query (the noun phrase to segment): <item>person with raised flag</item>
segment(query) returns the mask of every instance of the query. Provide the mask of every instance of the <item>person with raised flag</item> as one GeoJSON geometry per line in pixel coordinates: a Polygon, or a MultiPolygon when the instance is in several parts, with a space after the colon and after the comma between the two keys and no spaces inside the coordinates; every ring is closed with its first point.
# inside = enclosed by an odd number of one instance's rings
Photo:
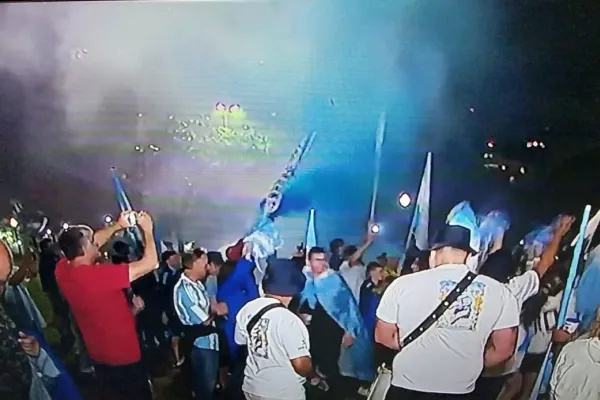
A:
{"type": "MultiPolygon", "coordinates": [[[[520,315],[525,302],[537,294],[540,287],[540,281],[551,266],[555,265],[555,258],[560,248],[563,238],[569,231],[575,218],[568,216],[562,216],[556,226],[553,237],[547,247],[541,255],[540,260],[532,269],[520,275],[515,276],[517,268],[509,250],[503,248],[503,234],[499,234],[487,255],[487,258],[479,270],[479,274],[488,276],[500,282],[504,283],[517,300],[520,315]]],[[[509,361],[493,368],[484,370],[482,376],[477,382],[474,394],[480,398],[496,399],[502,391],[502,399],[511,399],[519,394],[521,387],[521,377],[519,370],[533,334],[530,329],[526,329],[521,323],[518,330],[518,339],[515,354],[509,361]]]]}
{"type": "Polygon", "coordinates": [[[475,215],[467,201],[456,206],[448,215],[445,228],[440,231],[432,247],[429,262],[431,269],[397,278],[385,291],[377,310],[377,322],[375,330],[375,342],[398,352],[393,359],[391,384],[385,399],[470,399],[477,379],[484,368],[502,364],[514,354],[519,318],[518,308],[515,298],[504,285],[488,277],[476,275],[468,266],[468,259],[478,253],[480,240],[475,215]]]}
{"type": "Polygon", "coordinates": [[[152,399],[151,387],[146,373],[141,363],[140,345],[136,331],[134,314],[140,310],[131,308],[123,291],[130,288],[132,282],[147,274],[152,273],[158,266],[157,251],[153,234],[153,221],[149,214],[142,212],[135,213],[135,218],[131,218],[133,212],[123,212],[115,224],[95,232],[87,226],[71,226],[64,230],[58,238],[58,244],[64,256],[57,265],[55,274],[58,286],[70,306],[76,322],[81,331],[89,355],[93,362],[96,375],[100,381],[101,387],[111,399],[152,399]],[[113,264],[107,263],[99,264],[95,261],[100,255],[99,250],[114,234],[123,229],[130,228],[133,219],[144,234],[144,252],[141,260],[129,263],[113,264]]]}

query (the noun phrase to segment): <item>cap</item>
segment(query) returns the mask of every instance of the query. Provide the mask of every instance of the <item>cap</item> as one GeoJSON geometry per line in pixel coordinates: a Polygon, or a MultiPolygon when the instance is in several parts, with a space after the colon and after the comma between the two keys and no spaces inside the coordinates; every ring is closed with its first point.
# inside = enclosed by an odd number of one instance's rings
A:
{"type": "Polygon", "coordinates": [[[471,230],[462,226],[454,225],[447,225],[440,231],[439,231],[433,246],[431,247],[431,251],[445,247],[450,247],[461,250],[471,254],[477,254],[479,250],[472,246],[471,230]]]}
{"type": "Polygon", "coordinates": [[[262,283],[263,289],[266,294],[292,297],[300,293],[304,288],[306,278],[302,272],[298,269],[296,264],[293,260],[287,259],[270,258],[267,267],[262,283]]]}
{"type": "Polygon", "coordinates": [[[244,244],[243,239],[240,239],[237,243],[230,247],[226,249],[225,253],[227,260],[232,261],[237,261],[241,259],[244,246],[244,244]]]}

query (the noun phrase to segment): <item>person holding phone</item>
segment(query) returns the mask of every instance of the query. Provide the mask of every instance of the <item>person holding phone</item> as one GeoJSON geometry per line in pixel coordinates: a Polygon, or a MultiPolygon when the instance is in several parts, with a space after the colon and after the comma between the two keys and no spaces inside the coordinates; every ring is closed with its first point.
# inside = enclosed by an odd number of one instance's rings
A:
{"type": "Polygon", "coordinates": [[[141,352],[135,325],[135,318],[123,290],[130,288],[132,282],[156,269],[158,265],[157,251],[153,234],[153,222],[151,216],[144,212],[135,213],[135,221],[143,233],[144,253],[140,261],[116,264],[96,262],[100,254],[99,249],[117,232],[131,226],[133,212],[122,212],[116,224],[95,232],[87,226],[75,226],[65,229],[58,238],[58,243],[64,257],[58,262],[55,273],[58,286],[68,303],[71,309],[81,333],[101,386],[112,399],[152,399],[151,387],[141,363],[141,352]]]}

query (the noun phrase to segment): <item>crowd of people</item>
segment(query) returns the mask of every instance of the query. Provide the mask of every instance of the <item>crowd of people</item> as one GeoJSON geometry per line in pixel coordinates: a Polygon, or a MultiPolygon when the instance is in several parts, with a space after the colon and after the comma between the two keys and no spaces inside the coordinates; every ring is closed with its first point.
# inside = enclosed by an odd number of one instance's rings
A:
{"type": "Polygon", "coordinates": [[[561,216],[553,228],[550,240],[536,253],[524,254],[506,248],[500,233],[475,268],[470,260],[484,253],[473,229],[450,218],[427,250],[409,249],[401,261],[383,254],[365,265],[365,252],[377,237],[369,226],[362,245],[348,245],[341,239],[332,240],[328,250],[321,247],[300,248],[288,259],[272,253],[262,260],[267,266],[259,275],[258,244],[244,238],[222,250],[158,251],[151,216],[145,212],[124,212],[113,225],[95,231],[84,225],[68,226],[55,240],[41,240],[39,259],[25,258],[17,268],[9,248],[0,242],[0,399],[80,399],[79,392],[62,361],[43,338],[45,324],[23,282],[38,274],[54,312],[62,350],[76,349],[81,372],[91,373],[105,399],[155,399],[153,379],[175,369],[175,382],[185,397],[198,400],[223,399],[269,400],[340,399],[503,399],[529,399],[549,346],[560,346],[548,392],[553,400],[600,399],[594,377],[600,375],[600,319],[597,315],[600,294],[593,308],[571,299],[565,326],[556,326],[568,270],[562,248],[574,220],[571,216],[561,216]],[[122,232],[139,231],[140,242],[126,240],[122,232]]]}

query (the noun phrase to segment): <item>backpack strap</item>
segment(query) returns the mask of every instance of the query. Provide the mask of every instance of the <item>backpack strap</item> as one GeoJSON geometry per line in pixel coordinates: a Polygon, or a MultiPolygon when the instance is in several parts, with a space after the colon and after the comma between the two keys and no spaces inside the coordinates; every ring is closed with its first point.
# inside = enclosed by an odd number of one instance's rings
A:
{"type": "Polygon", "coordinates": [[[251,318],[246,327],[246,331],[247,331],[249,335],[251,331],[256,324],[267,312],[273,309],[280,308],[285,308],[285,307],[282,303],[278,302],[276,303],[270,304],[264,307],[256,314],[251,318]]]}
{"type": "Polygon", "coordinates": [[[463,277],[463,279],[458,282],[451,292],[447,295],[433,312],[401,342],[401,348],[405,347],[414,341],[431,327],[460,296],[478,275],[470,271],[463,277]]]}

